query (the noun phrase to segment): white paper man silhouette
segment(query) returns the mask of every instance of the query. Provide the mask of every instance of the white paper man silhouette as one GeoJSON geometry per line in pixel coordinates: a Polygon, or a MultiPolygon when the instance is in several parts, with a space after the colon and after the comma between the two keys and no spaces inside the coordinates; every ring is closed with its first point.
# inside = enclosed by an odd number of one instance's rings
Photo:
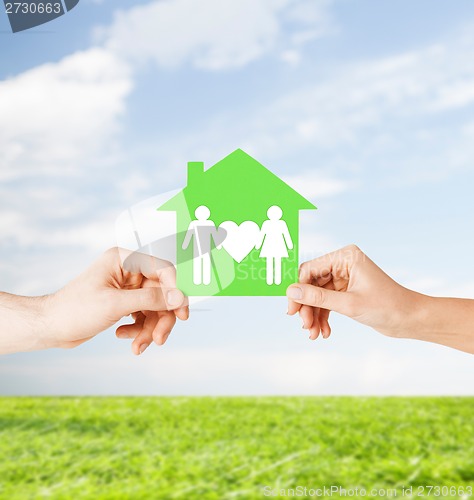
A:
{"type": "Polygon", "coordinates": [[[288,227],[285,221],[280,219],[283,214],[282,209],[278,206],[273,206],[268,209],[267,214],[269,220],[264,221],[260,232],[259,239],[256,245],[257,250],[261,248],[260,257],[266,258],[266,282],[268,286],[273,284],[280,285],[282,281],[281,270],[281,264],[282,258],[288,258],[288,249],[293,249],[293,243],[289,233],[288,227]]]}
{"type": "Polygon", "coordinates": [[[195,211],[195,216],[197,220],[193,220],[189,226],[184,240],[182,246],[183,251],[188,247],[191,240],[194,236],[193,249],[193,283],[196,285],[209,285],[211,281],[211,238],[218,249],[221,248],[220,242],[218,239],[218,233],[214,223],[209,219],[210,215],[210,211],[208,207],[201,205],[195,211]]]}

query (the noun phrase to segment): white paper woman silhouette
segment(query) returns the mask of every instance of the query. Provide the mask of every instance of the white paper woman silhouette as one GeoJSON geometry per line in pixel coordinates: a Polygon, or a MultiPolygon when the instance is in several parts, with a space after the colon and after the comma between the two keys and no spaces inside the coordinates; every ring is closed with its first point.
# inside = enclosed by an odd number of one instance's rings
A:
{"type": "Polygon", "coordinates": [[[197,220],[193,220],[189,225],[187,232],[182,245],[183,251],[188,247],[192,237],[194,236],[193,249],[193,283],[196,285],[209,285],[211,281],[211,239],[214,240],[214,243],[219,250],[221,247],[217,230],[214,223],[209,219],[210,215],[210,211],[207,206],[201,205],[195,211],[195,216],[197,220]]]}
{"type": "Polygon", "coordinates": [[[264,221],[260,232],[259,239],[256,245],[256,250],[261,248],[260,257],[266,258],[266,282],[268,286],[273,284],[280,285],[282,281],[281,270],[281,264],[282,258],[288,258],[288,249],[293,250],[293,243],[289,233],[288,227],[285,221],[280,219],[283,214],[282,209],[278,206],[273,206],[268,209],[267,214],[269,220],[264,221]]]}

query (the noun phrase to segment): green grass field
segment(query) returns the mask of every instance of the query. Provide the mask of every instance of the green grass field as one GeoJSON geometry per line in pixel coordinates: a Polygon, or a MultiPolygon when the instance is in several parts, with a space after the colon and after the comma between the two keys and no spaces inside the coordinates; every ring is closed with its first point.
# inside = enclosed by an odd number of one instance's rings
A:
{"type": "Polygon", "coordinates": [[[0,495],[1,499],[80,498],[103,499],[189,499],[266,498],[263,488],[269,485],[273,488],[320,487],[324,486],[397,488],[422,485],[439,485],[474,486],[474,398],[342,398],[338,397],[196,398],[1,398],[0,495]]]}

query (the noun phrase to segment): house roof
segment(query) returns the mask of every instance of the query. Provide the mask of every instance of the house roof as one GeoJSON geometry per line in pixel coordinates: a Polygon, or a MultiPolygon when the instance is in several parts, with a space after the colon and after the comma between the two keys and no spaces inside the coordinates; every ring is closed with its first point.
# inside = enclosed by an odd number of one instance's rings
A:
{"type": "Polygon", "coordinates": [[[177,201],[184,195],[187,200],[201,204],[205,204],[208,199],[214,200],[218,197],[225,200],[228,205],[239,205],[254,204],[260,202],[266,204],[278,204],[298,210],[307,209],[317,209],[314,205],[256,160],[242,150],[237,149],[211,167],[197,175],[192,176],[192,181],[177,195],[161,206],[158,210],[176,210],[177,201]]]}

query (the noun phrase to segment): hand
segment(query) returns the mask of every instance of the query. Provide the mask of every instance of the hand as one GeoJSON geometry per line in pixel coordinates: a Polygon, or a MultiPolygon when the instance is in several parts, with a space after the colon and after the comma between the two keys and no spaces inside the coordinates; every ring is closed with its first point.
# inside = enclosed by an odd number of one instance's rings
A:
{"type": "Polygon", "coordinates": [[[385,335],[395,337],[408,336],[417,324],[417,305],[421,305],[426,297],[403,287],[388,276],[355,245],[351,245],[342,249],[305,263],[300,266],[299,284],[291,285],[287,291],[287,296],[290,300],[288,313],[292,315],[299,311],[304,327],[310,331],[310,338],[315,340],[321,332],[323,338],[328,338],[331,332],[328,319],[331,310],[341,313],[375,329],[385,335]]]}
{"type": "Polygon", "coordinates": [[[146,255],[115,248],[108,251],[84,273],[56,293],[45,298],[43,316],[46,328],[47,342],[49,347],[71,348],[81,344],[113,325],[123,317],[131,314],[135,321],[131,324],[121,326],[115,331],[118,338],[134,339],[131,350],[136,354],[140,354],[154,341],[161,346],[166,341],[178,318],[185,321],[189,315],[187,300],[181,292],[175,288],[176,282],[175,268],[171,263],[146,255]]]}

